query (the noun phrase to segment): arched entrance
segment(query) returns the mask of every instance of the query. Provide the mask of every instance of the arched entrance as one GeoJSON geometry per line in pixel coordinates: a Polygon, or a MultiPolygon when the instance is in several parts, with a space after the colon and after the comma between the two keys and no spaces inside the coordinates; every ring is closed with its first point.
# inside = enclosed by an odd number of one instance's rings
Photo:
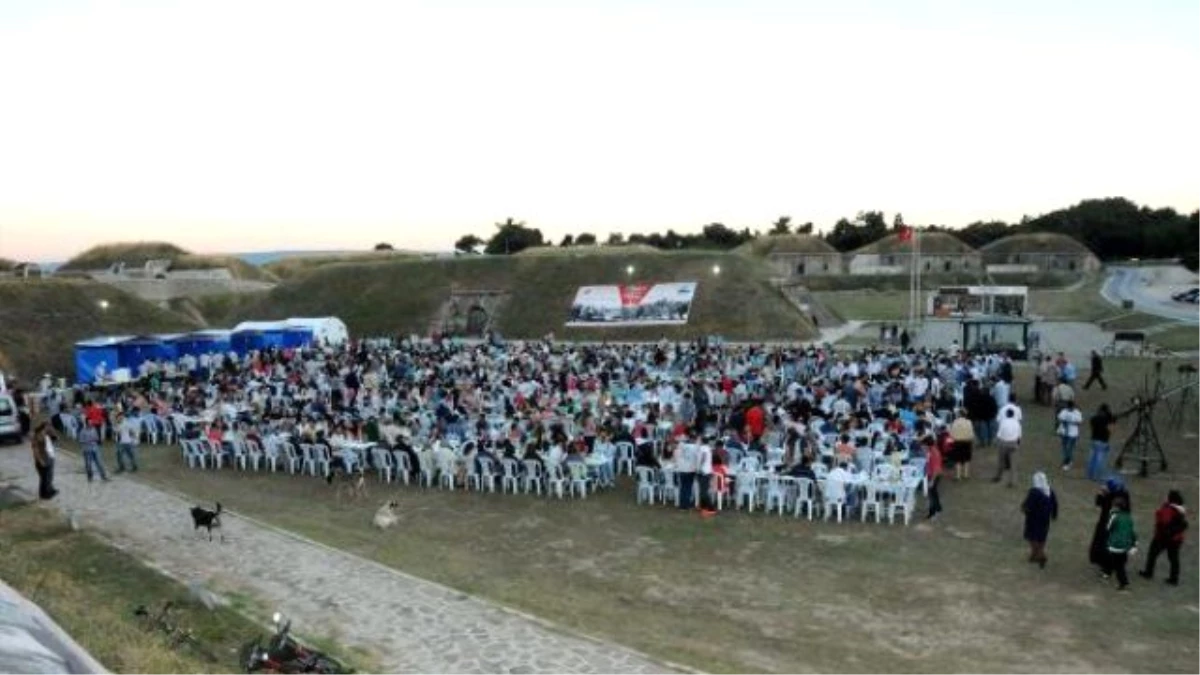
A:
{"type": "Polygon", "coordinates": [[[478,305],[474,305],[467,312],[466,330],[467,334],[475,336],[483,334],[487,329],[489,322],[489,316],[486,310],[478,305]]]}

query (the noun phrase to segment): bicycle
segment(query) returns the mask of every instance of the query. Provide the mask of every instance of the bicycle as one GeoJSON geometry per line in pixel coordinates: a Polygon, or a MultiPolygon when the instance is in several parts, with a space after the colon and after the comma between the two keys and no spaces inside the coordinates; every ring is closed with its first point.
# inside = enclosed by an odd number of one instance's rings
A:
{"type": "Polygon", "coordinates": [[[172,611],[175,607],[174,602],[169,600],[164,602],[159,611],[152,616],[146,605],[139,605],[134,611],[134,615],[142,620],[145,628],[149,631],[156,630],[163,633],[167,646],[173,650],[177,650],[181,647],[185,646],[202,659],[208,662],[216,662],[220,659],[197,639],[193,631],[182,627],[170,620],[172,611]]]}
{"type": "Polygon", "coordinates": [[[273,616],[273,622],[277,627],[276,633],[264,649],[260,636],[242,648],[242,664],[248,673],[303,673],[348,674],[355,672],[335,659],[299,643],[290,634],[291,620],[284,622],[281,614],[277,613],[273,616]]]}

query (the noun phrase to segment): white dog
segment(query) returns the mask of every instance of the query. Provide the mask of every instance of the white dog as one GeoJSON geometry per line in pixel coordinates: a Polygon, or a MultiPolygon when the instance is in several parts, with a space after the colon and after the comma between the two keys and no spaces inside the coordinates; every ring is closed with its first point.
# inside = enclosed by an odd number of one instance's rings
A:
{"type": "Polygon", "coordinates": [[[398,506],[398,502],[393,500],[385,503],[377,510],[374,516],[373,521],[374,526],[380,529],[386,529],[392,526],[398,522],[398,517],[397,512],[398,506]]]}

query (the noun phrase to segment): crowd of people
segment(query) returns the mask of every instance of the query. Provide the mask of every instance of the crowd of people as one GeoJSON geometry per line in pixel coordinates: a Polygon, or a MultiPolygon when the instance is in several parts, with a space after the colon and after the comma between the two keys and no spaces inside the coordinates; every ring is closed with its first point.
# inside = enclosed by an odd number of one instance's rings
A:
{"type": "MultiPolygon", "coordinates": [[[[713,499],[728,483],[723,476],[744,458],[753,456],[764,470],[789,477],[837,482],[875,467],[916,468],[928,494],[928,518],[937,518],[943,509],[939,489],[945,465],[953,466],[955,480],[970,480],[974,453],[994,446],[998,463],[992,481],[1016,485],[1025,418],[1013,388],[1013,363],[1006,353],[970,354],[954,350],[896,349],[841,352],[823,348],[690,343],[602,344],[461,342],[447,340],[365,340],[337,347],[319,346],[193,358],[170,364],[149,362],[136,382],[107,387],[60,389],[45,379],[35,396],[50,425],[39,425],[32,440],[39,473],[49,466],[41,497],[52,498],[53,439],[62,432],[81,442],[88,478],[108,479],[98,448],[105,438],[116,442],[118,471],[137,471],[139,443],[162,438],[205,439],[229,460],[242,445],[270,446],[282,440],[327,448],[332,458],[326,474],[362,467],[378,469],[376,456],[339,453],[340,448],[364,444],[404,454],[412,477],[420,479],[424,467],[454,458],[465,475],[509,459],[523,473],[533,461],[548,472],[577,463],[587,467],[599,485],[612,486],[620,461],[657,471],[667,467],[679,478],[677,506],[714,515],[713,499]]],[[[1121,514],[1128,512],[1128,498],[1112,491],[1107,467],[1108,445],[1116,419],[1105,405],[1088,418],[1092,447],[1086,476],[1105,486],[1104,554],[1094,560],[1126,585],[1122,557],[1137,541],[1121,514]]],[[[1075,402],[1076,368],[1061,354],[1037,365],[1034,402],[1054,406],[1064,472],[1072,469],[1075,447],[1086,422],[1075,402]]],[[[1045,542],[1059,506],[1045,473],[1037,472],[1023,504],[1031,562],[1046,565],[1045,542]]],[[[1154,550],[1145,572],[1153,573],[1153,558],[1166,551],[1177,581],[1177,524],[1154,550]]],[[[1093,355],[1092,378],[1104,386],[1099,358],[1093,355]]],[[[850,490],[846,507],[863,506],[850,490]]],[[[1182,498],[1172,502],[1172,513],[1183,513],[1182,498]]]]}

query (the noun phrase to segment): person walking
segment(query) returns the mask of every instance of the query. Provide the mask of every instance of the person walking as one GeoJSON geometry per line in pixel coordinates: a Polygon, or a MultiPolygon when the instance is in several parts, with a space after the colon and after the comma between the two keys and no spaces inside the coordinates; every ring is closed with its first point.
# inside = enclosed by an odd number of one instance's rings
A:
{"type": "Polygon", "coordinates": [[[1080,429],[1083,419],[1082,414],[1075,405],[1073,401],[1067,401],[1057,415],[1058,424],[1056,430],[1060,439],[1062,463],[1062,471],[1068,471],[1072,468],[1073,456],[1078,440],[1080,429]]]}
{"type": "Polygon", "coordinates": [[[1118,591],[1128,590],[1129,583],[1126,569],[1128,558],[1136,553],[1137,538],[1128,500],[1125,495],[1117,495],[1113,501],[1113,509],[1108,522],[1106,543],[1108,555],[1103,570],[1103,578],[1108,579],[1115,572],[1118,584],[1118,591]]]}
{"type": "Polygon", "coordinates": [[[937,443],[932,436],[927,436],[923,442],[926,453],[926,477],[928,485],[928,501],[929,505],[928,520],[935,520],[943,510],[938,489],[943,470],[943,460],[942,453],[937,443]]]}
{"type": "Polygon", "coordinates": [[[86,475],[89,483],[94,480],[94,475],[97,471],[102,480],[107,482],[109,480],[99,455],[101,442],[98,427],[88,425],[79,431],[78,440],[84,458],[86,475]]]}
{"type": "Polygon", "coordinates": [[[1158,556],[1165,551],[1169,562],[1169,574],[1166,584],[1178,586],[1179,580],[1179,553],[1184,540],[1184,534],[1188,526],[1182,495],[1178,490],[1171,490],[1168,494],[1167,499],[1155,512],[1155,529],[1144,569],[1138,572],[1145,579],[1152,579],[1158,556]]]}
{"type": "Polygon", "coordinates": [[[1089,421],[1091,433],[1091,452],[1087,469],[1087,479],[1098,482],[1103,480],[1107,464],[1107,459],[1110,449],[1110,439],[1116,420],[1107,404],[1101,404],[1096,414],[1091,417],[1089,421]]]}
{"type": "Polygon", "coordinates": [[[1093,535],[1089,549],[1089,562],[1102,571],[1107,555],[1107,527],[1112,511],[1113,502],[1119,496],[1123,496],[1129,503],[1130,497],[1120,478],[1114,477],[1107,480],[1095,496],[1094,502],[1099,511],[1098,517],[1093,531],[1093,535]]]}
{"type": "Polygon", "coordinates": [[[1088,390],[1093,382],[1098,382],[1103,390],[1107,390],[1107,385],[1103,377],[1103,361],[1100,354],[1095,350],[1091,350],[1091,360],[1089,376],[1083,387],[1084,390],[1088,390]]]}
{"type": "Polygon", "coordinates": [[[998,460],[997,471],[992,482],[999,483],[1005,472],[1009,473],[1007,486],[1013,487],[1016,479],[1015,453],[1019,447],[1022,435],[1022,427],[1016,416],[1016,411],[1012,408],[1008,408],[1000,422],[996,435],[996,442],[998,454],[998,460]]]}
{"type": "Polygon", "coordinates": [[[1047,562],[1045,548],[1051,521],[1057,518],[1058,506],[1056,497],[1044,472],[1038,471],[1032,476],[1032,486],[1020,507],[1025,515],[1024,538],[1030,545],[1029,563],[1036,563],[1044,569],[1047,562]]]}
{"type": "Polygon", "coordinates": [[[57,437],[49,427],[48,423],[43,422],[35,429],[31,439],[31,448],[36,469],[39,478],[38,493],[39,499],[46,500],[53,499],[59,492],[53,485],[56,451],[55,444],[57,437]]]}

